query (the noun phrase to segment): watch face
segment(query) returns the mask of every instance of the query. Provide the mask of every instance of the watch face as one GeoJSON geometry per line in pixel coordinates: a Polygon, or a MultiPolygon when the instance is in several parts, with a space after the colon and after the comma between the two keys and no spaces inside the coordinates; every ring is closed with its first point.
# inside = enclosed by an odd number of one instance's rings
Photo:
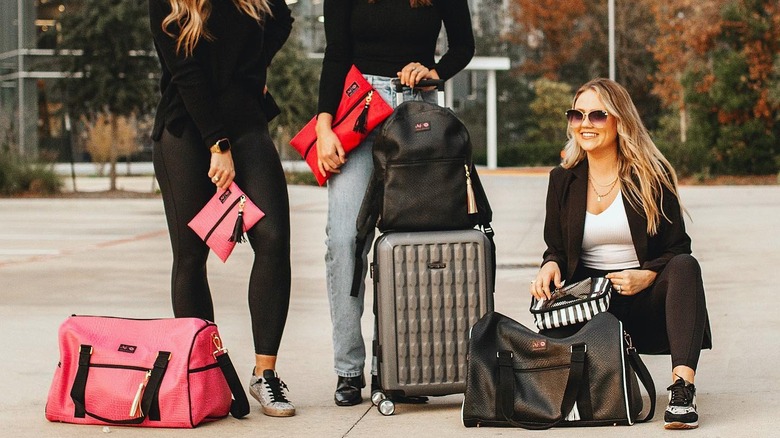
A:
{"type": "Polygon", "coordinates": [[[221,139],[216,142],[215,146],[222,152],[228,151],[230,148],[230,143],[228,139],[221,139]]]}

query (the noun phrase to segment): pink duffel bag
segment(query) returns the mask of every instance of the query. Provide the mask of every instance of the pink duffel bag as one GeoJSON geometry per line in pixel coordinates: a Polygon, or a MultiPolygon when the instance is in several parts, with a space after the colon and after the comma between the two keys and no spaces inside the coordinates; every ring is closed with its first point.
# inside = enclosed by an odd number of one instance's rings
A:
{"type": "Polygon", "coordinates": [[[82,424],[193,428],[202,423],[226,417],[230,413],[238,419],[250,412],[247,398],[214,323],[196,318],[136,319],[94,316],[71,316],[61,326],[59,332],[60,358],[49,393],[45,410],[46,418],[51,421],[82,424]]]}

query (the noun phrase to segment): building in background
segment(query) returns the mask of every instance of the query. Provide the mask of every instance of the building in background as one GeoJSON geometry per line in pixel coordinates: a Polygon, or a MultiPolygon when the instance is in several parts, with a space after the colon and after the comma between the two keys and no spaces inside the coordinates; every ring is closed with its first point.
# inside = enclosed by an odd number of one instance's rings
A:
{"type": "MultiPolygon", "coordinates": [[[[0,111],[0,150],[10,150],[28,158],[52,161],[68,161],[72,156],[77,162],[90,159],[77,145],[72,153],[70,123],[66,123],[66,110],[56,83],[65,76],[57,61],[62,56],[74,56],[56,53],[58,37],[61,27],[59,20],[66,8],[74,4],[74,0],[0,0],[0,111]]],[[[323,8],[323,0],[286,0],[292,10],[302,43],[312,57],[321,57],[325,47],[323,8]]],[[[456,109],[466,105],[469,99],[485,98],[484,87],[483,72],[465,70],[449,83],[448,103],[456,109]]],[[[506,15],[500,11],[506,7],[507,0],[470,0],[477,35],[496,32],[503,26],[506,15]]],[[[439,53],[446,49],[446,40],[440,37],[439,53]]]]}

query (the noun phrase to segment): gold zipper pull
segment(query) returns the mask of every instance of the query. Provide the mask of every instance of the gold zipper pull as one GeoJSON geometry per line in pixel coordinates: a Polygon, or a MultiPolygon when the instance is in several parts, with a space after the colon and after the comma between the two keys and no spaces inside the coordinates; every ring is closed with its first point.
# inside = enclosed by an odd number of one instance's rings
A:
{"type": "Polygon", "coordinates": [[[144,392],[147,385],[151,376],[152,372],[151,370],[146,372],[143,381],[139,385],[138,389],[132,403],[130,410],[129,416],[132,418],[137,418],[145,416],[141,408],[141,404],[144,392]]]}
{"type": "Polygon", "coordinates": [[[468,164],[464,164],[465,171],[466,177],[467,201],[467,214],[474,214],[478,212],[478,210],[470,176],[470,172],[468,164]]]}

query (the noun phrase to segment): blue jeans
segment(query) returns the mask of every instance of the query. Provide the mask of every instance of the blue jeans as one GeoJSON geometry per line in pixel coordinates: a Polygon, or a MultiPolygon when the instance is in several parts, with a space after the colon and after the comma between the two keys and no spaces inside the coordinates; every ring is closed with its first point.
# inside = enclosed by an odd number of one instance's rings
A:
{"type": "MultiPolygon", "coordinates": [[[[328,214],[326,232],[326,257],[327,285],[333,330],[334,368],[337,375],[344,377],[353,377],[362,375],[366,356],[365,345],[361,328],[361,319],[364,308],[365,284],[361,282],[361,287],[358,298],[350,296],[354,267],[356,221],[373,169],[372,149],[376,131],[373,131],[363,143],[348,154],[347,161],[341,168],[341,172],[330,177],[328,181],[328,214]]],[[[395,108],[396,104],[396,94],[388,77],[364,75],[385,101],[395,108]]],[[[406,90],[404,100],[416,99],[436,103],[436,91],[413,92],[406,90]]],[[[363,253],[363,278],[365,278],[368,265],[367,258],[374,236],[372,232],[367,240],[363,253]]]]}

